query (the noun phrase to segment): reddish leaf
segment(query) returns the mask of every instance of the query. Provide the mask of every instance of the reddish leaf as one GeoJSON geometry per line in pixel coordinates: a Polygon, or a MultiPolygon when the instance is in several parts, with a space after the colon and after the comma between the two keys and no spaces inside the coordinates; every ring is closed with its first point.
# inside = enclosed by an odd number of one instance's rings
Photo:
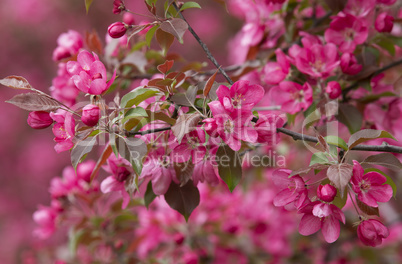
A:
{"type": "Polygon", "coordinates": [[[131,38],[149,26],[151,24],[148,24],[144,25],[135,25],[129,30],[128,34],[128,38],[127,42],[129,42],[131,38]]]}
{"type": "Polygon", "coordinates": [[[92,172],[90,178],[92,182],[96,177],[98,172],[102,165],[106,162],[109,157],[113,152],[112,148],[110,144],[108,144],[104,150],[101,156],[98,160],[95,166],[95,167],[92,172]]]}
{"type": "Polygon", "coordinates": [[[297,170],[292,172],[289,176],[290,177],[300,174],[304,174],[308,173],[312,170],[321,170],[326,169],[330,166],[328,165],[317,163],[316,163],[306,168],[297,170]]]}
{"type": "Polygon", "coordinates": [[[62,106],[59,102],[44,95],[36,93],[22,93],[24,94],[19,94],[15,96],[11,99],[5,102],[7,102],[13,104],[25,110],[32,111],[53,111],[58,109],[62,106]]]}
{"type": "Polygon", "coordinates": [[[86,44],[91,51],[93,51],[98,54],[102,54],[103,50],[102,43],[96,31],[94,29],[92,33],[86,32],[85,40],[86,44]]]}
{"type": "Polygon", "coordinates": [[[344,188],[346,187],[350,180],[352,176],[353,169],[353,165],[345,163],[340,163],[342,164],[332,165],[330,166],[327,171],[327,175],[329,179],[340,192],[342,197],[343,197],[344,193],[344,188]]]}
{"type": "Polygon", "coordinates": [[[169,33],[178,39],[181,44],[182,42],[182,38],[184,34],[188,28],[188,24],[183,20],[179,18],[173,18],[173,19],[165,21],[160,25],[160,29],[168,33],[169,33]]]}
{"type": "Polygon", "coordinates": [[[325,140],[324,137],[319,134],[318,131],[315,130],[315,133],[320,145],[323,147],[324,152],[329,152],[329,146],[325,140]]]}
{"type": "Polygon", "coordinates": [[[160,29],[162,28],[158,28],[156,31],[156,38],[158,43],[162,49],[163,53],[166,55],[168,51],[174,40],[174,36],[171,34],[162,30],[160,29]]]}
{"type": "Polygon", "coordinates": [[[369,129],[365,129],[357,132],[351,135],[348,142],[349,149],[351,149],[356,146],[366,141],[379,138],[390,138],[396,140],[391,134],[386,131],[380,130],[369,129]]]}
{"type": "Polygon", "coordinates": [[[175,124],[176,125],[173,125],[171,129],[173,133],[180,143],[185,134],[186,134],[196,129],[196,128],[201,116],[199,113],[193,113],[191,114],[183,114],[179,116],[175,124]]]}
{"type": "Polygon", "coordinates": [[[203,90],[203,93],[204,97],[207,97],[214,83],[216,76],[218,72],[218,69],[207,81],[203,90]]]}
{"type": "Polygon", "coordinates": [[[81,161],[85,155],[91,151],[93,147],[96,143],[96,136],[92,137],[89,137],[76,143],[74,147],[71,152],[71,161],[74,168],[76,169],[77,166],[80,161],[81,163],[81,161]]]}
{"type": "Polygon", "coordinates": [[[187,221],[193,210],[199,205],[200,201],[200,194],[198,188],[194,186],[193,182],[190,180],[184,186],[180,186],[172,181],[169,188],[164,196],[166,201],[171,208],[177,211],[184,216],[187,221]]]}
{"type": "Polygon", "coordinates": [[[389,153],[380,153],[382,154],[373,155],[366,158],[361,164],[363,166],[366,164],[374,165],[378,165],[392,169],[397,170],[398,170],[402,169],[402,165],[398,158],[396,158],[393,154],[389,153]]]}
{"type": "Polygon", "coordinates": [[[174,167],[176,174],[176,176],[180,183],[180,187],[184,186],[188,181],[192,179],[192,177],[194,169],[194,165],[192,161],[190,160],[186,161],[188,162],[178,163],[174,163],[174,167]]]}
{"type": "Polygon", "coordinates": [[[157,68],[162,74],[166,75],[169,70],[171,69],[174,63],[174,61],[168,60],[166,61],[162,64],[157,66],[157,68]]]}
{"type": "Polygon", "coordinates": [[[379,217],[380,216],[378,206],[377,208],[369,206],[364,203],[358,199],[357,200],[357,195],[356,198],[356,203],[360,210],[366,214],[369,215],[375,215],[379,217]]]}
{"type": "Polygon", "coordinates": [[[30,90],[32,87],[29,83],[24,77],[18,76],[9,76],[5,78],[0,80],[0,84],[1,84],[10,88],[17,89],[25,89],[30,90]]]}

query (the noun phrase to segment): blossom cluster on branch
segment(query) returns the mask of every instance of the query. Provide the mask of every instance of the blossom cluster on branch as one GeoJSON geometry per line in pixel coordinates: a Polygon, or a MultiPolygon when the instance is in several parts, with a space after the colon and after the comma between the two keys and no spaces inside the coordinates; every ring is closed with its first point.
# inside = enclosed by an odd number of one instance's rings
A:
{"type": "MultiPolygon", "coordinates": [[[[185,18],[192,8],[202,8],[197,2],[167,1],[163,7],[157,0],[144,1],[152,21],[135,22],[133,13],[122,0],[114,0],[111,6],[114,15],[122,14],[122,21],[114,22],[108,28],[105,48],[96,33],[87,33],[85,38],[75,30],[60,34],[52,59],[59,64],[57,75],[53,80],[49,95],[33,88],[24,77],[8,76],[0,81],[2,85],[30,92],[17,95],[7,102],[29,111],[27,123],[34,129],[42,129],[52,126],[56,152],[70,151],[72,167],[65,168],[62,178],[53,179],[49,189],[52,199],[51,206],[42,206],[33,214],[38,226],[34,233],[37,237],[48,238],[63,224],[70,227],[75,250],[80,261],[94,249],[102,251],[108,264],[118,260],[124,263],[167,256],[169,263],[230,263],[232,257],[242,264],[265,253],[276,258],[290,255],[288,240],[296,225],[290,210],[300,215],[298,231],[304,236],[312,235],[321,229],[324,240],[329,243],[337,241],[341,234],[341,223],[356,222],[355,234],[365,246],[380,246],[391,234],[380,217],[379,203],[386,203],[396,196],[396,184],[385,168],[400,172],[402,101],[399,88],[391,83],[384,72],[402,64],[393,58],[402,53],[397,37],[402,35],[393,6],[401,6],[395,1],[373,0],[324,1],[294,0],[232,0],[227,2],[228,11],[246,22],[228,45],[230,60],[238,65],[234,71],[221,66],[185,18]],[[183,36],[188,31],[193,35],[217,68],[211,74],[177,54],[170,53],[173,42],[185,43],[183,36]],[[253,243],[248,250],[226,242],[234,233],[244,236],[253,243]],[[264,168],[264,158],[273,153],[287,157],[281,165],[269,156],[269,168],[264,168]],[[382,152],[362,158],[353,156],[352,152],[359,149],[382,152]],[[263,169],[264,181],[245,172],[263,169]],[[345,216],[344,210],[354,207],[354,218],[345,216]],[[203,227],[216,230],[217,237],[204,233],[203,227]],[[97,155],[97,161],[84,161],[88,155],[97,155]],[[275,241],[269,244],[260,237],[264,235],[275,241]],[[212,242],[213,249],[207,248],[204,237],[212,242]],[[135,234],[135,238],[127,239],[127,229],[135,234]],[[101,169],[108,173],[107,177],[98,176],[101,169]],[[172,209],[182,215],[188,224],[183,222],[172,209]],[[303,149],[291,139],[303,141],[303,149]],[[235,187],[240,184],[245,186],[242,192],[235,187]],[[286,209],[268,207],[268,203],[286,209]],[[141,228],[129,228],[134,222],[141,228]],[[245,207],[255,212],[249,216],[245,207]]],[[[93,1],[85,1],[87,11],[93,1]]]]}

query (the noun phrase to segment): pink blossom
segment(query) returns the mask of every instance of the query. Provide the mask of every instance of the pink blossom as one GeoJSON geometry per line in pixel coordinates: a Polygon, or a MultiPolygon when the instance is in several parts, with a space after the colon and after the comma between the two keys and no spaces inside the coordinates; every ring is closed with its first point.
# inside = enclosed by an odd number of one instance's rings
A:
{"type": "Polygon", "coordinates": [[[380,221],[373,219],[367,219],[369,220],[364,220],[360,223],[358,227],[357,232],[359,238],[362,242],[364,245],[375,247],[382,244],[383,240],[389,236],[389,232],[388,228],[383,225],[380,221]]]}
{"type": "Polygon", "coordinates": [[[263,25],[258,24],[254,23],[248,23],[243,26],[242,30],[243,36],[240,44],[243,46],[255,46],[261,42],[264,36],[265,26],[263,25]]]}
{"type": "MultiPolygon", "coordinates": [[[[254,117],[250,110],[239,109],[236,111],[231,112],[227,112],[222,104],[218,101],[214,101],[208,104],[210,108],[214,118],[216,122],[217,127],[216,132],[227,145],[232,149],[236,151],[240,150],[241,146],[241,140],[254,143],[257,139],[258,135],[255,129],[251,125],[251,121],[254,117]]],[[[227,106],[230,107],[231,102],[226,101],[227,106]]],[[[247,98],[247,102],[252,101],[247,98]]]]}
{"type": "Polygon", "coordinates": [[[341,57],[340,64],[341,69],[343,73],[351,75],[354,75],[358,73],[362,70],[362,65],[360,64],[358,64],[357,60],[353,53],[343,53],[341,57]]]}
{"type": "Polygon", "coordinates": [[[321,229],[323,235],[326,242],[331,243],[335,242],[338,238],[340,233],[340,225],[338,221],[345,223],[345,217],[342,211],[336,206],[332,204],[323,203],[319,201],[316,201],[302,208],[298,213],[304,213],[299,225],[299,233],[306,236],[310,235],[316,232],[321,229]]]}
{"type": "Polygon", "coordinates": [[[28,116],[27,122],[29,126],[35,129],[43,129],[49,127],[53,122],[53,120],[48,112],[40,111],[33,111],[35,112],[30,112],[28,116]]]}
{"type": "Polygon", "coordinates": [[[334,199],[337,193],[337,189],[333,186],[329,184],[324,184],[326,185],[319,185],[317,191],[317,198],[324,202],[332,202],[334,199]]]}
{"type": "Polygon", "coordinates": [[[128,205],[130,200],[130,196],[125,187],[126,181],[133,173],[132,168],[128,161],[120,157],[116,158],[113,154],[107,159],[107,166],[103,167],[106,171],[113,174],[105,178],[101,183],[100,188],[103,193],[116,192],[120,192],[123,199],[122,205],[122,209],[125,209],[128,205]]]}
{"type": "Polygon", "coordinates": [[[135,20],[133,14],[126,12],[125,14],[124,12],[123,18],[123,22],[128,25],[133,25],[135,24],[135,20]]]}
{"type": "Polygon", "coordinates": [[[329,96],[330,99],[334,99],[338,98],[341,95],[342,91],[340,84],[336,81],[331,81],[327,83],[326,92],[329,96]]]}
{"type": "Polygon", "coordinates": [[[259,114],[259,118],[255,126],[255,128],[258,134],[257,142],[266,144],[270,146],[276,145],[279,141],[279,137],[277,132],[276,129],[281,127],[283,126],[285,121],[280,117],[276,115],[272,114],[259,114]]]}
{"type": "Polygon", "coordinates": [[[41,239],[45,239],[48,238],[55,232],[56,228],[56,221],[57,213],[54,209],[50,207],[41,206],[38,210],[34,212],[33,217],[34,221],[40,226],[34,230],[33,234],[37,237],[41,239]]]}
{"type": "Polygon", "coordinates": [[[113,13],[116,14],[120,14],[123,10],[127,9],[126,8],[123,1],[121,0],[114,0],[113,5],[113,13]]]}
{"type": "Polygon", "coordinates": [[[375,7],[376,3],[376,0],[349,0],[346,5],[343,11],[346,14],[354,15],[354,16],[362,18],[366,18],[375,7]]]}
{"type": "MultiPolygon", "coordinates": [[[[295,58],[295,64],[298,69],[302,72],[316,78],[326,78],[331,75],[334,69],[338,66],[340,62],[338,56],[338,51],[336,45],[329,43],[325,45],[317,44],[313,44],[312,46],[308,46],[304,45],[304,48],[301,49],[295,58]]],[[[306,37],[302,39],[306,41],[306,37]]]]}
{"type": "Polygon", "coordinates": [[[394,17],[393,17],[389,15],[385,12],[384,12],[380,14],[379,14],[376,19],[375,22],[375,27],[378,32],[391,32],[393,27],[394,17]]]}
{"type": "Polygon", "coordinates": [[[273,204],[278,207],[287,205],[292,204],[297,209],[301,208],[305,203],[309,201],[307,195],[307,191],[305,183],[303,179],[298,175],[293,176],[289,178],[291,171],[286,169],[278,169],[272,172],[272,178],[271,178],[273,182],[281,191],[277,193],[273,201],[273,204]]]}
{"type": "Polygon", "coordinates": [[[68,106],[71,106],[75,104],[79,91],[71,79],[71,77],[67,71],[66,67],[66,63],[58,63],[58,70],[57,75],[52,81],[52,85],[50,89],[52,97],[60,101],[68,106]]]}
{"type": "Polygon", "coordinates": [[[175,147],[172,151],[171,155],[172,155],[174,161],[180,163],[188,161],[191,157],[193,164],[200,162],[205,156],[207,151],[205,146],[205,139],[206,141],[205,132],[201,128],[197,128],[184,136],[180,144],[175,147]]]}
{"type": "Polygon", "coordinates": [[[167,191],[170,185],[172,180],[177,181],[176,175],[171,158],[165,155],[164,147],[160,147],[153,151],[149,153],[148,156],[143,165],[143,168],[139,179],[149,178],[151,179],[153,192],[157,195],[164,195],[167,191]]]}
{"type": "Polygon", "coordinates": [[[72,114],[62,110],[60,110],[56,113],[50,113],[50,117],[57,123],[53,126],[52,130],[55,136],[54,140],[56,143],[55,150],[59,153],[70,149],[74,146],[73,139],[75,135],[75,120],[73,119],[72,114]]]}
{"type": "Polygon", "coordinates": [[[277,49],[275,52],[276,54],[276,58],[277,62],[269,62],[263,67],[262,72],[263,80],[268,84],[277,84],[284,80],[288,75],[290,70],[290,64],[286,56],[281,49],[277,49]]]}
{"type": "Polygon", "coordinates": [[[330,26],[325,32],[325,40],[330,43],[333,43],[339,46],[339,51],[353,53],[357,45],[362,44],[365,42],[368,36],[368,29],[364,22],[360,19],[350,14],[346,14],[345,16],[335,16],[330,24],[330,26]]]}
{"type": "Polygon", "coordinates": [[[239,80],[232,85],[230,89],[224,85],[220,85],[217,90],[216,93],[218,97],[220,102],[224,107],[226,111],[232,112],[236,109],[251,110],[254,105],[259,102],[264,95],[264,89],[259,85],[252,85],[247,81],[243,80],[239,80]]]}
{"type": "Polygon", "coordinates": [[[306,82],[303,86],[297,83],[289,81],[283,81],[277,86],[273,87],[270,91],[270,97],[277,105],[281,105],[281,110],[290,114],[294,114],[302,110],[306,110],[312,103],[313,99],[312,97],[313,93],[312,88],[309,83],[306,82]]]}
{"type": "Polygon", "coordinates": [[[110,81],[106,82],[107,75],[105,66],[100,60],[94,52],[92,56],[88,51],[84,50],[78,54],[77,61],[69,61],[67,64],[67,70],[72,76],[71,78],[78,89],[86,93],[97,95],[101,94],[109,88],[113,82],[116,76],[116,70],[114,73],[110,81]]]}
{"type": "Polygon", "coordinates": [[[59,36],[57,40],[58,46],[54,51],[53,54],[53,60],[55,61],[59,61],[66,58],[70,57],[73,55],[77,54],[79,50],[83,47],[83,39],[81,35],[77,32],[73,30],[70,30],[66,33],[64,33],[59,36]]]}
{"type": "Polygon", "coordinates": [[[214,186],[218,184],[219,183],[219,179],[218,166],[214,159],[215,155],[216,152],[218,148],[216,147],[208,151],[210,152],[201,160],[199,160],[194,166],[193,177],[192,177],[194,185],[197,186],[199,182],[204,183],[202,182],[206,182],[212,186],[214,186]]]}
{"type": "Polygon", "coordinates": [[[374,171],[364,174],[364,171],[361,165],[357,161],[353,161],[354,165],[353,170],[353,175],[351,181],[354,192],[357,194],[357,198],[362,202],[372,207],[378,207],[377,202],[385,202],[389,201],[393,193],[391,185],[385,184],[386,180],[387,181],[386,177],[379,173],[374,171]]]}
{"type": "Polygon", "coordinates": [[[84,124],[88,126],[95,126],[98,122],[100,118],[101,112],[100,114],[100,109],[97,105],[89,104],[82,109],[82,114],[81,119],[84,124]]]}

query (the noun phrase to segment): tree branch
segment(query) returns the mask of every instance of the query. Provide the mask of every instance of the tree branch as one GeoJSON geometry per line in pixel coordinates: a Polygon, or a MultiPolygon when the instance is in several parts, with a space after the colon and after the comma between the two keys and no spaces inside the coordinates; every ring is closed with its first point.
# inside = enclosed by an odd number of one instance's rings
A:
{"type": "Polygon", "coordinates": [[[385,71],[402,64],[402,59],[393,62],[379,69],[371,74],[367,77],[363,79],[357,81],[352,84],[344,89],[342,92],[342,93],[344,100],[348,92],[357,87],[358,87],[359,83],[364,80],[369,80],[373,77],[385,71]]]}
{"type": "Polygon", "coordinates": [[[141,131],[127,131],[126,134],[127,137],[137,135],[143,135],[155,133],[169,130],[171,129],[170,125],[169,127],[158,128],[152,129],[141,131]]]}
{"type": "MultiPolygon", "coordinates": [[[[350,150],[370,151],[387,152],[398,153],[402,153],[402,147],[400,147],[392,145],[383,145],[379,146],[373,145],[359,145],[355,147],[350,150]]],[[[277,132],[290,136],[295,140],[301,140],[303,141],[317,143],[318,139],[315,137],[302,134],[283,128],[277,128],[277,132]]]]}
{"type": "Polygon", "coordinates": [[[180,17],[182,19],[187,23],[188,27],[188,29],[190,32],[198,42],[205,52],[207,56],[210,60],[215,66],[219,71],[232,86],[233,82],[229,76],[227,75],[225,71],[221,66],[216,60],[213,56],[204,42],[202,42],[202,41],[184,17],[177,6],[175,2],[173,2],[173,5],[180,17]]]}

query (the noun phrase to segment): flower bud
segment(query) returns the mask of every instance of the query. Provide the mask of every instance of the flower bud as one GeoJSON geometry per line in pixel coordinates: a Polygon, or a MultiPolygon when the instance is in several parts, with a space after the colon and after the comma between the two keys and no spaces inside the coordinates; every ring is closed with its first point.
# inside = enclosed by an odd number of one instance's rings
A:
{"type": "Polygon", "coordinates": [[[88,126],[95,126],[98,122],[100,118],[100,109],[98,106],[90,104],[87,104],[82,110],[82,115],[81,119],[84,124],[88,126]]]}
{"type": "Polygon", "coordinates": [[[341,56],[340,65],[341,69],[343,73],[351,75],[354,75],[360,72],[362,68],[362,64],[358,64],[356,57],[351,53],[345,53],[341,56]]]}
{"type": "Polygon", "coordinates": [[[124,10],[126,10],[125,6],[122,0],[114,0],[113,5],[113,13],[115,14],[119,14],[124,10]]]}
{"type": "Polygon", "coordinates": [[[43,129],[48,127],[53,123],[53,119],[51,118],[49,113],[44,111],[33,111],[35,112],[30,112],[27,121],[28,125],[35,129],[43,129]]]}
{"type": "Polygon", "coordinates": [[[339,83],[335,81],[329,81],[326,88],[326,93],[328,93],[330,99],[334,99],[338,98],[341,94],[341,91],[342,93],[341,87],[339,83]]]}
{"type": "Polygon", "coordinates": [[[123,18],[123,22],[128,25],[133,25],[135,24],[135,20],[133,15],[130,13],[124,13],[123,18]]]}
{"type": "Polygon", "coordinates": [[[369,220],[362,221],[358,227],[357,232],[359,238],[362,242],[365,245],[374,247],[379,245],[382,244],[383,239],[387,238],[389,236],[389,232],[388,228],[383,225],[380,221],[373,219],[367,219],[369,220]]]}
{"type": "Polygon", "coordinates": [[[53,61],[60,61],[67,58],[71,57],[71,53],[67,48],[59,46],[54,51],[52,57],[53,61]]]}
{"type": "Polygon", "coordinates": [[[321,201],[328,202],[332,202],[334,199],[337,193],[337,189],[333,186],[329,184],[325,184],[327,185],[319,185],[317,191],[317,196],[321,201]]]}
{"type": "Polygon", "coordinates": [[[126,25],[124,23],[120,22],[116,22],[112,24],[108,27],[108,34],[113,38],[119,38],[126,34],[127,29],[126,25]]]}
{"type": "Polygon", "coordinates": [[[394,17],[393,17],[389,15],[385,12],[384,12],[377,16],[375,23],[375,27],[378,32],[391,32],[393,27],[393,25],[394,17]]]}

